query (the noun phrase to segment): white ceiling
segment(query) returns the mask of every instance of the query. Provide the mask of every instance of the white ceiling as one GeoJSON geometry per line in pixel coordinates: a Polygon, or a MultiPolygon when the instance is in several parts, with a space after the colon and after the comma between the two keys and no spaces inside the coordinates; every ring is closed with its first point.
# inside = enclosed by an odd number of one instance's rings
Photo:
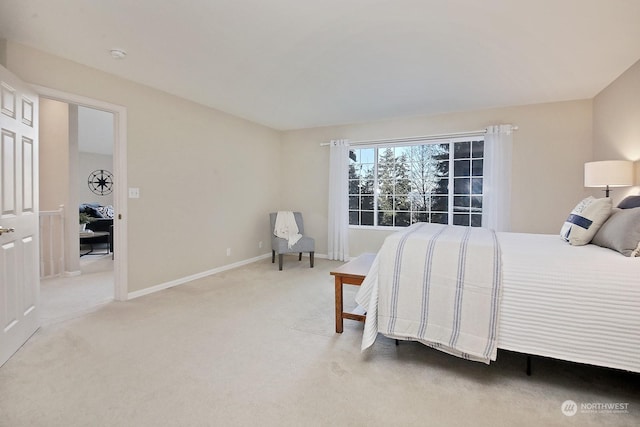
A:
{"type": "Polygon", "coordinates": [[[567,100],[592,98],[640,58],[640,0],[191,0],[187,1],[153,0],[1,0],[0,5],[0,37],[26,44],[52,53],[278,129],[290,129],[375,120],[385,118],[567,100]],[[108,53],[114,47],[128,51],[127,59],[114,61],[108,53]]]}

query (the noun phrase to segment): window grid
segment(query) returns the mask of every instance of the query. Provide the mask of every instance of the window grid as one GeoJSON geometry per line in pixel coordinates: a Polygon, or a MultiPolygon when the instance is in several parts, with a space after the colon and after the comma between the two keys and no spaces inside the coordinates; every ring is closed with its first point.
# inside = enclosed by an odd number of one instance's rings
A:
{"type": "Polygon", "coordinates": [[[417,222],[430,222],[448,224],[480,226],[482,222],[484,142],[482,138],[431,142],[413,145],[353,148],[349,171],[349,225],[361,226],[404,227],[417,222]]]}

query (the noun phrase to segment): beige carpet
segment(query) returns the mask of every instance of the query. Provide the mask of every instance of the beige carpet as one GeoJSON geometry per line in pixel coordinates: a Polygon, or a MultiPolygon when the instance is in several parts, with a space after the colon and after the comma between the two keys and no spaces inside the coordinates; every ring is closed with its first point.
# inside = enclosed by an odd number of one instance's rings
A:
{"type": "Polygon", "coordinates": [[[83,315],[91,312],[114,299],[114,269],[111,255],[96,255],[92,254],[80,258],[81,275],[71,277],[57,277],[41,280],[40,303],[41,301],[40,312],[41,324],[45,325],[83,315]]]}
{"type": "Polygon", "coordinates": [[[380,337],[369,354],[359,353],[362,324],[346,320],[344,334],[334,334],[333,279],[328,272],[340,263],[318,259],[314,269],[309,269],[307,260],[287,257],[283,271],[279,272],[270,259],[127,302],[112,302],[84,316],[45,326],[0,370],[0,426],[428,426],[563,426],[640,425],[639,375],[551,360],[534,359],[534,376],[524,375],[525,356],[501,351],[496,362],[489,366],[455,358],[415,343],[402,343],[397,348],[392,340],[380,337]],[[569,418],[561,413],[561,404],[568,399],[580,403],[628,403],[626,414],[580,412],[569,418]]]}

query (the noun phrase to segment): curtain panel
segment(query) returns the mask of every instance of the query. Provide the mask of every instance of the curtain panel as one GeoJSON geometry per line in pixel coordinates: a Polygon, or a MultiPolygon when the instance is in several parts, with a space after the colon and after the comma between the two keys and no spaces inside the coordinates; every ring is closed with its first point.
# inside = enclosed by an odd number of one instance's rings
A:
{"type": "Polygon", "coordinates": [[[484,196],[482,226],[498,231],[511,231],[511,187],[513,131],[513,126],[508,124],[487,126],[484,145],[484,179],[483,190],[484,196]]]}
{"type": "Polygon", "coordinates": [[[328,259],[344,261],[348,261],[349,257],[348,236],[348,182],[349,140],[331,140],[330,145],[329,196],[328,207],[328,259]]]}

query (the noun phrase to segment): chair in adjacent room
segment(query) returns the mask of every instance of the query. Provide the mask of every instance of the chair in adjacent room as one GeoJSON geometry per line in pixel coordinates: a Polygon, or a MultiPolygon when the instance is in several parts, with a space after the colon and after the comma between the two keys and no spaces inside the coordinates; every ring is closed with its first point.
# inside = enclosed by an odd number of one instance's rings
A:
{"type": "Polygon", "coordinates": [[[274,234],[275,230],[276,220],[278,213],[270,213],[271,235],[272,259],[272,263],[275,263],[275,257],[278,253],[279,265],[279,270],[283,270],[283,255],[291,253],[299,253],[298,261],[302,260],[302,253],[309,253],[310,261],[310,268],[314,267],[315,240],[312,238],[304,235],[304,227],[302,215],[300,212],[292,212],[299,232],[302,236],[296,243],[289,247],[288,240],[283,238],[278,237],[274,234]]]}

